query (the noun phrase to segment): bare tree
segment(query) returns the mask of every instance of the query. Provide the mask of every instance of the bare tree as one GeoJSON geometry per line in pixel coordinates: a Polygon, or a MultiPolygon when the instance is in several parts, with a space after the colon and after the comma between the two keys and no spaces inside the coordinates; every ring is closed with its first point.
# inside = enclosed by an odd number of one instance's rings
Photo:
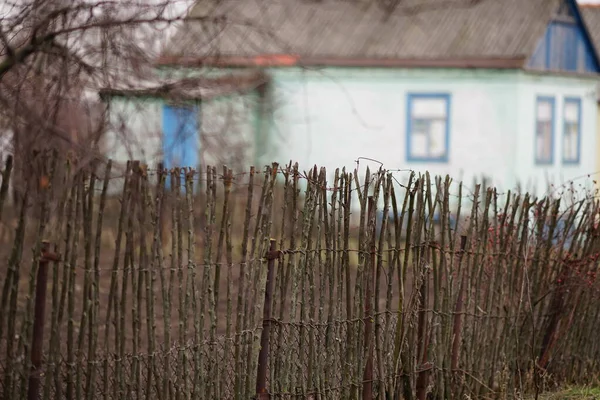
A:
{"type": "Polygon", "coordinates": [[[30,152],[51,149],[78,160],[80,166],[102,158],[102,153],[99,148],[101,135],[104,131],[106,106],[96,97],[99,87],[133,86],[152,73],[151,62],[157,55],[166,30],[185,17],[187,0],[7,0],[0,8],[0,134],[6,143],[8,136],[15,158],[15,173],[29,174],[32,167],[30,152]]]}

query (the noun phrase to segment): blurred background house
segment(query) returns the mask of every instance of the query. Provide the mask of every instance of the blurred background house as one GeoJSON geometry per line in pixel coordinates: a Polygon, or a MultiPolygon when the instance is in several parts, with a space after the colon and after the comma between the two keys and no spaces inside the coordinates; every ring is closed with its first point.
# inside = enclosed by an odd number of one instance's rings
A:
{"type": "Polygon", "coordinates": [[[597,136],[599,57],[592,39],[590,23],[574,0],[438,1],[433,6],[414,0],[383,7],[380,2],[271,0],[218,1],[199,1],[156,65],[158,74],[175,79],[170,86],[102,91],[110,109],[111,128],[104,143],[110,155],[118,160],[137,158],[149,163],[164,162],[166,166],[222,162],[244,166],[294,160],[306,169],[312,165],[353,168],[360,157],[375,159],[389,169],[427,171],[467,181],[486,179],[487,183],[506,190],[520,186],[537,194],[548,193],[550,182],[556,185],[600,170],[597,136]],[[176,88],[182,78],[192,95],[176,88]],[[189,86],[193,79],[202,79],[195,88],[189,86]]]}
{"type": "MultiPolygon", "coordinates": [[[[600,4],[585,4],[580,6],[585,23],[588,28],[596,49],[600,49],[600,4]]],[[[600,172],[600,140],[597,141],[596,158],[596,164],[594,172],[597,173],[600,172]]],[[[597,137],[600,138],[600,95],[598,96],[597,111],[597,137]]],[[[599,179],[595,180],[599,182],[599,179]]]]}

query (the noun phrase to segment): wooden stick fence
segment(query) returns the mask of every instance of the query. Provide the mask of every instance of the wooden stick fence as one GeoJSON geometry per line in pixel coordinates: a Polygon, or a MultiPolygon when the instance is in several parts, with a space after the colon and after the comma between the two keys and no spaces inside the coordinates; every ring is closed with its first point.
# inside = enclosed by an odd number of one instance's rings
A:
{"type": "Polygon", "coordinates": [[[599,201],[587,196],[567,207],[555,198],[536,199],[521,193],[498,194],[494,189],[468,191],[448,178],[411,174],[407,181],[398,182],[392,171],[337,171],[331,176],[316,167],[304,174],[296,164],[239,174],[210,167],[201,173],[191,169],[151,170],[138,162],[129,162],[121,173],[113,163],[83,168],[74,164],[62,165],[56,156],[40,155],[38,174],[25,182],[11,182],[20,194],[10,202],[7,194],[13,161],[4,168],[0,190],[2,253],[0,319],[0,398],[82,399],[295,398],[328,399],[406,399],[484,397],[508,398],[541,391],[554,384],[591,382],[600,371],[600,345],[596,339],[600,324],[600,285],[596,279],[600,254],[599,201]],[[122,189],[118,197],[110,194],[117,183],[122,189]],[[55,245],[52,252],[42,238],[55,245]]]}

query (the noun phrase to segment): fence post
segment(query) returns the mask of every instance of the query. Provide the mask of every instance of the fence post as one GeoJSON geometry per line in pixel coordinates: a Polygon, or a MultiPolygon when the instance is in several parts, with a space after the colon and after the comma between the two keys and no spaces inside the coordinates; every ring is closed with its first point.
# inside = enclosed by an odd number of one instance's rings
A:
{"type": "Polygon", "coordinates": [[[366,273],[365,319],[365,330],[364,349],[367,355],[367,359],[363,376],[362,395],[362,400],[371,400],[373,396],[373,319],[374,319],[372,306],[373,304],[373,289],[376,259],[376,234],[375,211],[375,201],[372,195],[368,199],[368,228],[371,234],[370,253],[370,259],[366,273]]]}
{"type": "Polygon", "coordinates": [[[169,172],[165,171],[165,167],[163,162],[159,162],[157,165],[158,190],[162,191],[162,194],[156,193],[156,198],[160,198],[158,197],[161,196],[160,206],[157,211],[158,215],[158,220],[160,235],[161,243],[168,243],[169,232],[170,233],[166,226],[165,215],[167,208],[166,202],[171,198],[167,194],[167,181],[169,178],[169,172]],[[166,181],[162,182],[163,178],[166,181]]]}
{"type": "Polygon", "coordinates": [[[266,285],[263,313],[263,328],[261,334],[260,350],[259,354],[258,363],[256,387],[256,399],[259,400],[270,398],[266,388],[266,384],[267,368],[269,353],[270,329],[271,325],[271,311],[272,297],[274,278],[273,280],[275,260],[279,256],[279,252],[275,250],[276,243],[276,239],[271,239],[269,250],[266,257],[268,261],[268,265],[266,285]]]}
{"type": "MultiPolygon", "coordinates": [[[[460,281],[459,291],[457,299],[453,324],[453,340],[451,354],[451,372],[457,372],[459,359],[459,354],[462,337],[462,314],[461,316],[465,296],[464,292],[467,280],[467,271],[461,271],[463,275],[459,277],[460,281]]],[[[458,254],[458,264],[459,272],[465,252],[467,241],[467,236],[463,235],[461,236],[460,251],[458,254]]]]}
{"type": "Polygon", "coordinates": [[[42,241],[41,254],[37,274],[37,279],[35,299],[35,307],[34,320],[31,350],[31,369],[29,378],[28,395],[28,400],[36,400],[39,398],[41,366],[44,330],[48,267],[49,261],[58,261],[58,256],[49,252],[49,241],[42,241]]]}

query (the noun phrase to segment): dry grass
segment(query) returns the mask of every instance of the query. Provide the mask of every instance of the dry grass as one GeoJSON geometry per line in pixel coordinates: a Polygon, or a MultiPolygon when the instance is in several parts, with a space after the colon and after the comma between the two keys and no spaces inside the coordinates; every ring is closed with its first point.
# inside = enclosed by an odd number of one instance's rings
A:
{"type": "MultiPolygon", "coordinates": [[[[559,391],[548,393],[544,393],[539,396],[538,400],[600,400],[600,387],[594,386],[577,386],[573,387],[569,387],[559,391]]],[[[534,397],[528,397],[527,400],[534,400],[534,397]]]]}

